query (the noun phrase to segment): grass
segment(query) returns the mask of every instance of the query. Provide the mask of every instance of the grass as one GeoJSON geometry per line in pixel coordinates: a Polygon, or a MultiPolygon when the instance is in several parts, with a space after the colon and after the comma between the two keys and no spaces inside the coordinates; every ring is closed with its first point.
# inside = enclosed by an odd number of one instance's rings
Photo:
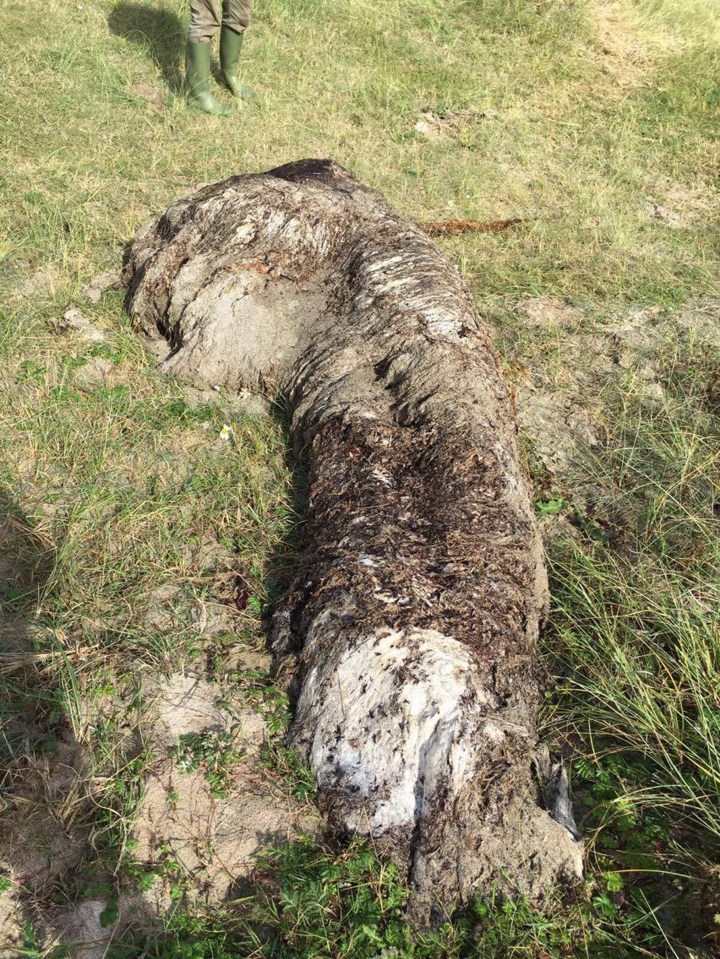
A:
{"type": "Polygon", "coordinates": [[[642,389],[619,390],[614,399],[615,438],[603,456],[589,466],[603,485],[593,517],[610,533],[601,541],[560,543],[550,554],[554,609],[545,641],[547,662],[559,680],[547,715],[549,732],[581,747],[587,758],[576,762],[576,787],[586,808],[591,849],[602,869],[614,870],[635,886],[654,886],[652,899],[661,895],[657,884],[664,884],[668,912],[674,912],[675,928],[686,932],[697,920],[690,903],[705,881],[716,928],[708,940],[717,944],[718,908],[717,864],[720,851],[720,757],[718,750],[720,703],[718,479],[718,419],[712,389],[720,357],[672,344],[659,354],[660,376],[666,390],[662,403],[650,407],[642,389]]]}
{"type": "Polygon", "coordinates": [[[73,291],[100,263],[108,265],[139,223],[196,182],[265,167],[303,155],[331,155],[383,190],[395,203],[417,219],[525,217],[533,225],[498,242],[484,237],[462,243],[472,277],[482,264],[482,292],[550,292],[674,303],[717,288],[712,210],[717,209],[712,183],[718,160],[713,118],[717,109],[717,16],[711,4],[666,5],[627,2],[609,10],[577,0],[555,3],[388,0],[381,6],[355,0],[347,10],[329,2],[267,0],[248,39],[247,80],[263,93],[264,110],[247,109],[230,122],[196,117],[177,100],[165,81],[179,72],[185,9],[180,1],[159,4],[154,16],[143,3],[104,3],[78,8],[58,1],[42,4],[43,33],[31,27],[33,0],[6,4],[5,24],[19,48],[12,58],[14,83],[6,88],[5,123],[16,123],[4,168],[6,270],[10,276],[47,263],[63,266],[58,286],[73,291]],[[462,117],[461,137],[430,142],[414,129],[420,112],[462,117]],[[648,204],[687,206],[687,222],[675,229],[645,213],[648,204]]]}
{"type": "MultiPolygon", "coordinates": [[[[408,894],[394,867],[382,863],[367,844],[357,840],[341,851],[320,847],[309,840],[267,849],[260,860],[252,895],[237,898],[211,913],[191,913],[180,907],[169,917],[163,935],[149,941],[127,938],[111,947],[110,959],[170,959],[180,955],[198,959],[223,959],[272,957],[374,959],[380,955],[400,959],[493,959],[579,955],[602,957],[636,957],[654,954],[650,949],[633,945],[640,936],[649,947],[663,944],[662,930],[646,900],[639,896],[620,922],[610,893],[597,894],[593,900],[550,904],[542,915],[521,900],[501,902],[492,897],[477,900],[463,916],[440,923],[434,931],[413,934],[403,914],[408,894]],[[600,929],[597,916],[603,912],[614,918],[600,929]]],[[[617,892],[619,884],[607,883],[617,892]]]]}
{"type": "MultiPolygon", "coordinates": [[[[288,703],[265,672],[232,671],[234,650],[260,642],[263,606],[274,597],[295,518],[283,423],[230,396],[197,394],[159,377],[128,324],[118,292],[89,304],[81,290],[94,274],[117,267],[133,231],[194,185],[308,156],[331,156],[380,189],[414,220],[524,218],[519,230],[442,240],[472,287],[481,311],[498,322],[507,367],[550,370],[559,389],[567,376],[562,344],[582,329],[533,335],[504,307],[525,296],[553,295],[579,307],[583,324],[599,328],[638,305],[672,316],[718,300],[718,150],[720,13],[712,0],[383,0],[263,0],[247,40],[246,80],[263,98],[228,120],[197,115],[179,97],[186,2],[6,0],[0,12],[4,80],[0,96],[0,495],[6,520],[0,532],[2,772],[10,815],[18,813],[13,791],[48,757],[80,748],[90,767],[85,781],[62,797],[63,826],[91,839],[83,869],[92,882],[115,890],[151,881],[133,855],[132,825],[152,758],[140,734],[143,676],[191,668],[234,679],[249,705],[266,713],[272,734],[264,758],[301,800],[312,799],[314,785],[282,743],[288,703]],[[93,339],[57,321],[78,304],[99,334],[93,339]],[[232,553],[235,573],[220,572],[203,558],[209,542],[232,553]],[[416,127],[429,114],[436,139],[416,127]],[[221,610],[238,605],[230,630],[221,610]]],[[[210,913],[186,897],[193,884],[167,858],[177,893],[162,936],[122,946],[128,955],[225,959],[234,955],[563,956],[703,955],[717,947],[719,813],[717,531],[718,356],[686,340],[658,345],[652,356],[663,397],[651,397],[641,376],[619,370],[595,397],[608,433],[602,451],[570,477],[535,475],[538,513],[571,533],[548,541],[554,603],[543,650],[555,686],[544,708],[547,736],[572,757],[576,801],[590,850],[585,890],[541,916],[524,903],[483,900],[428,939],[412,941],[399,915],[405,894],[398,877],[360,844],[341,851],[296,844],[267,852],[254,895],[210,913]]],[[[41,900],[42,909],[89,896],[88,887],[72,875],[41,900]]],[[[191,754],[224,787],[227,770],[200,742],[191,754]]],[[[23,955],[43,955],[29,917],[23,955]]]]}

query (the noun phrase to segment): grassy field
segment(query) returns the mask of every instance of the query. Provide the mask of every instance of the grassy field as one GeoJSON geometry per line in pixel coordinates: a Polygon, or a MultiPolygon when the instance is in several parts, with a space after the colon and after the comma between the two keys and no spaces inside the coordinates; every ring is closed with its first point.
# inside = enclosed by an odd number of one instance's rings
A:
{"type": "MultiPolygon", "coordinates": [[[[2,802],[0,820],[0,927],[7,901],[22,911],[22,935],[8,956],[61,956],[42,930],[53,911],[102,895],[112,907],[127,892],[167,881],[173,898],[159,928],[118,937],[107,956],[206,959],[245,957],[421,957],[704,956],[720,950],[720,487],[720,285],[719,238],[720,10],[714,0],[346,0],[258,0],[243,78],[262,98],[225,120],[188,110],[179,92],[187,12],[185,2],[5,0],[0,8],[0,413],[3,443],[0,459],[0,629],[2,802]],[[402,919],[403,883],[361,843],[339,851],[305,841],[270,849],[259,862],[256,886],[211,909],[169,855],[151,868],[134,856],[133,825],[153,756],[141,733],[146,678],[185,671],[233,682],[267,719],[267,774],[307,802],[313,788],[280,741],[287,707],[262,670],[239,672],[233,663],[262,646],[262,614],[292,553],[293,488],[282,421],[246,399],[194,392],[158,376],[124,315],[122,292],[110,290],[93,304],[83,290],[94,275],[117,268],[136,229],[196,185],[310,156],[331,156],[374,186],[414,220],[523,218],[519,230],[442,240],[494,328],[523,423],[524,452],[546,538],[554,604],[542,642],[549,689],[544,716],[546,735],[571,761],[577,814],[589,851],[584,889],[538,913],[521,901],[499,903],[490,894],[432,935],[412,941],[402,919]],[[65,831],[81,837],[82,856],[42,889],[26,881],[7,836],[42,802],[30,784],[60,756],[77,769],[81,752],[83,776],[56,796],[45,782],[45,804],[65,831]],[[597,441],[575,443],[572,456],[554,459],[547,420],[521,415],[540,396],[560,411],[551,428],[586,416],[597,441]],[[207,544],[231,554],[238,574],[207,562],[207,544]],[[61,317],[77,306],[85,319],[73,325],[61,317]]],[[[203,743],[184,743],[186,760],[224,785],[224,769],[210,767],[203,743]]]]}

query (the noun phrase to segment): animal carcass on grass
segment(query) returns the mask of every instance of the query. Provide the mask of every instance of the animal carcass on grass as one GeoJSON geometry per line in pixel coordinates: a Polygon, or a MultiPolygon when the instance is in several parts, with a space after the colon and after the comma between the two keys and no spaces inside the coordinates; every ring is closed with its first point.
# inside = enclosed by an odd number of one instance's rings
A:
{"type": "Polygon", "coordinates": [[[294,448],[310,472],[306,543],[300,570],[277,610],[271,641],[279,668],[292,678],[297,697],[290,739],[316,775],[324,808],[333,829],[367,835],[408,874],[416,918],[426,920],[435,904],[448,908],[491,886],[541,899],[553,885],[581,875],[581,845],[540,804],[536,778],[538,679],[536,640],[547,597],[542,551],[517,457],[516,432],[498,360],[458,273],[427,236],[342,168],[329,161],[301,161],[261,175],[236,176],[177,202],[154,224],[138,233],[128,262],[129,308],[137,329],[169,345],[163,368],[198,383],[280,392],[291,402],[294,448]]]}

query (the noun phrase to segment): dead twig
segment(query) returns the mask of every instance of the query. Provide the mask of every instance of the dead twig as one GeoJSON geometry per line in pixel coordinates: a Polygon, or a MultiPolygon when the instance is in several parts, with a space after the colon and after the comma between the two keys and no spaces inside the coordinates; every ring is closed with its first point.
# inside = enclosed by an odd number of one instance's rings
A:
{"type": "Polygon", "coordinates": [[[493,221],[483,223],[471,220],[453,220],[419,223],[418,226],[429,236],[451,235],[471,232],[480,233],[496,233],[526,223],[525,219],[517,218],[493,221]]]}

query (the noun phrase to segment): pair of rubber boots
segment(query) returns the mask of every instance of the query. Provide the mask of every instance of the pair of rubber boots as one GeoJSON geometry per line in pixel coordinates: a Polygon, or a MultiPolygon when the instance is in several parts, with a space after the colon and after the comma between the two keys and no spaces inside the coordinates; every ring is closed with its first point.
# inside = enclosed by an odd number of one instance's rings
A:
{"type": "MultiPolygon", "coordinates": [[[[208,113],[226,116],[232,113],[232,108],[218,102],[213,96],[210,90],[211,64],[211,44],[188,42],[186,50],[186,70],[185,87],[188,101],[191,106],[208,113]]],[[[220,61],[222,74],[225,84],[233,95],[240,98],[255,99],[253,92],[239,82],[238,70],[244,35],[227,28],[222,28],[220,36],[220,61]]]]}

